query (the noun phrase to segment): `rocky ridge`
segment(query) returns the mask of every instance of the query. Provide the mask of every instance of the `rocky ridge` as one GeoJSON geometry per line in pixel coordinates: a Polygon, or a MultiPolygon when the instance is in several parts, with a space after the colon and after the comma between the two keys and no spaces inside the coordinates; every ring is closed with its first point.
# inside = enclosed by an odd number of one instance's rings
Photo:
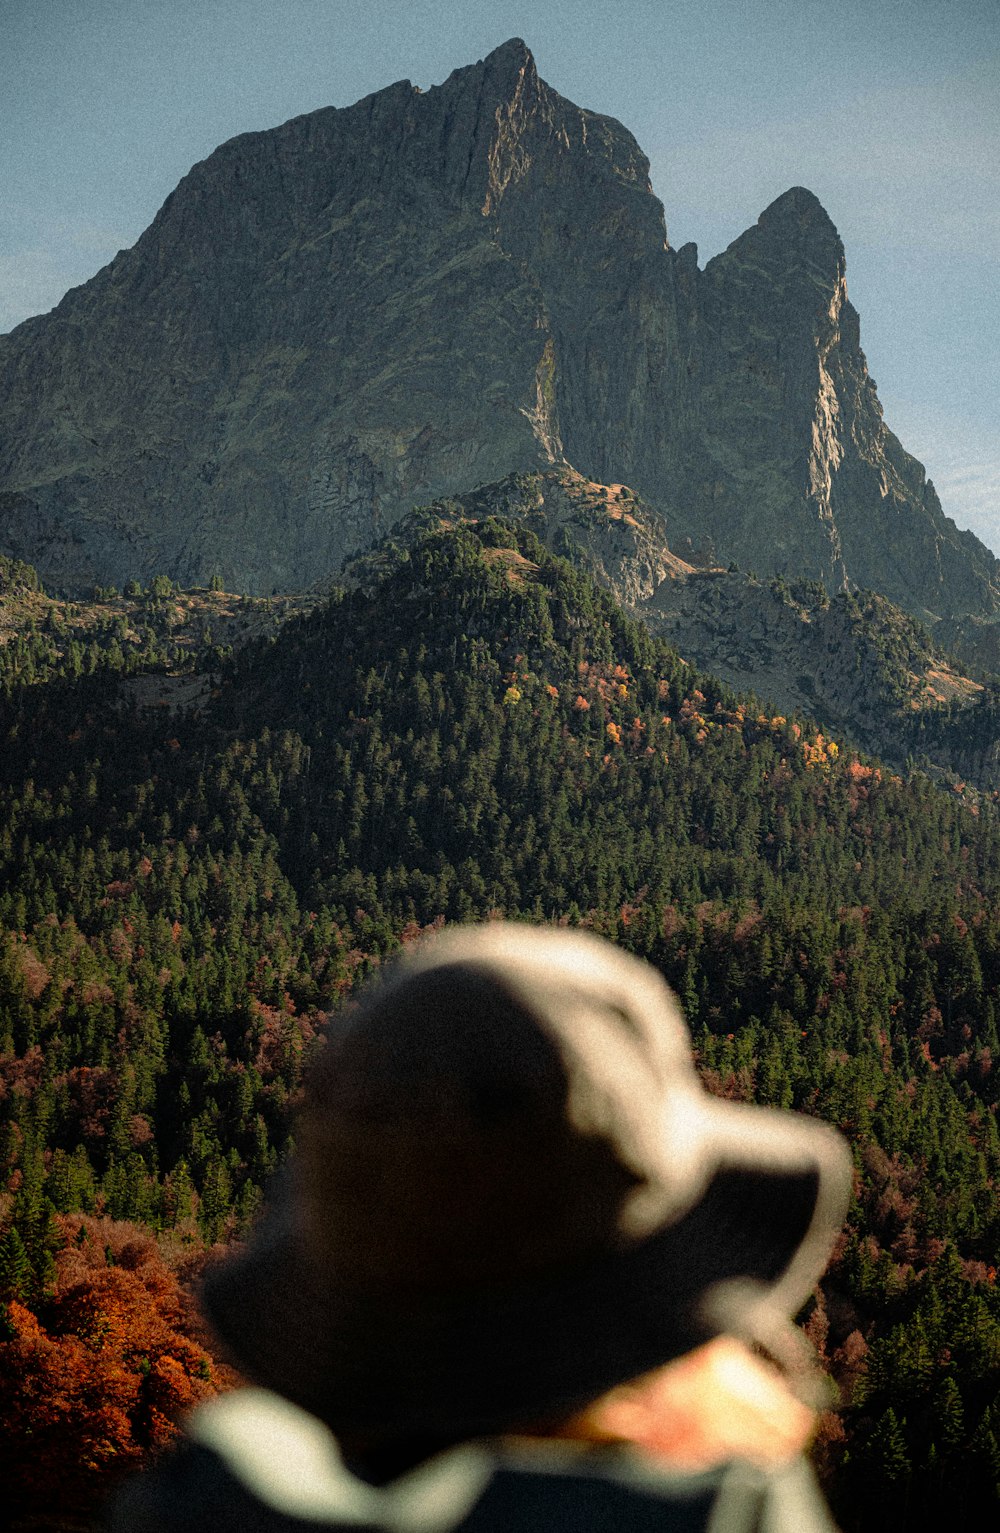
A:
{"type": "Polygon", "coordinates": [[[749,689],[787,713],[801,713],[820,720],[826,728],[844,732],[857,746],[899,761],[914,748],[914,718],[948,705],[963,710],[978,701],[983,687],[937,649],[928,630],[886,599],[872,592],[828,594],[820,582],[766,579],[725,571],[704,571],[674,588],[662,588],[640,613],[648,624],[704,669],[741,689],[749,689]]]}
{"type": "MultiPolygon", "coordinates": [[[[671,643],[690,664],[784,712],[812,718],[851,743],[900,764],[920,752],[936,770],[947,770],[958,750],[953,727],[938,745],[936,725],[924,739],[929,720],[986,717],[967,711],[989,701],[981,682],[969,676],[921,622],[874,592],[830,594],[820,582],[745,574],[734,567],[696,566],[673,555],[666,546],[663,518],[628,486],[598,484],[562,467],[510,477],[462,496],[443,499],[406,515],[374,550],[347,563],[347,583],[373,587],[429,526],[477,523],[491,517],[525,522],[547,548],[583,567],[633,615],[671,643]]],[[[991,755],[975,770],[964,764],[964,775],[991,787],[1000,783],[996,762],[991,755]]]]}
{"type": "Polygon", "coordinates": [[[186,176],[139,241],[53,310],[0,339],[0,548],[37,565],[47,582],[74,589],[162,572],[191,585],[220,570],[229,584],[261,593],[305,587],[375,541],[414,504],[557,465],[604,484],[628,484],[658,510],[674,554],[691,563],[734,560],[764,572],[821,578],[831,589],[871,585],[915,612],[993,615],[1000,590],[994,556],[946,518],[922,469],[885,427],[845,287],[843,245],[813,195],[793,188],[702,272],[693,245],[672,250],[642,151],[622,124],[574,106],[540,79],[527,46],[515,39],[425,93],[402,81],[345,109],[329,108],[228,142],[186,176]]]}
{"type": "MultiPolygon", "coordinates": [[[[814,720],[828,735],[901,765],[911,761],[954,784],[965,778],[971,790],[1000,790],[1000,686],[989,672],[978,682],[939,647],[924,625],[875,593],[827,593],[820,583],[759,577],[720,567],[697,567],[669,552],[661,517],[627,486],[596,484],[564,466],[523,474],[418,508],[401,518],[374,548],[349,560],[338,582],[375,591],[427,531],[467,524],[523,522],[547,548],[575,562],[612,594],[621,606],[671,643],[689,664],[759,698],[765,709],[814,720]]],[[[329,581],[296,598],[244,598],[216,589],[180,590],[161,574],[145,591],[101,589],[92,601],[66,601],[46,595],[33,568],[0,557],[0,683],[17,686],[45,681],[60,657],[82,675],[109,668],[122,674],[121,697],[133,704],[186,710],[203,708],[227,653],[275,634],[286,621],[323,600],[329,581]]],[[[534,564],[492,535],[488,557],[501,564],[512,585],[533,578],[534,564]]]]}

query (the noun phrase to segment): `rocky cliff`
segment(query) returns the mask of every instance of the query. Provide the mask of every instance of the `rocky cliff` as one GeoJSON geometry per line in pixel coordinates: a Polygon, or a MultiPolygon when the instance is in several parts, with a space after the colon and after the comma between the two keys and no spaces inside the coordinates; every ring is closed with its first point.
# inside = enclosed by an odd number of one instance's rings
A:
{"type": "Polygon", "coordinates": [[[403,81],[344,110],[327,109],[224,145],[185,177],[139,242],[53,310],[0,339],[0,548],[36,564],[48,580],[71,588],[164,572],[189,583],[219,571],[230,585],[261,591],[304,587],[372,543],[412,505],[515,475],[571,465],[590,480],[634,486],[659,512],[675,554],[876,587],[916,611],[991,614],[999,601],[998,564],[984,547],[945,518],[923,471],[885,427],[846,294],[843,249],[830,221],[809,192],[790,191],[702,272],[692,246],[672,251],[642,151],[621,124],[573,106],[540,80],[526,45],[515,40],[425,94],[403,81]]]}
{"type": "Polygon", "coordinates": [[[719,550],[746,568],[819,577],[830,587],[871,586],[904,606],[929,612],[994,610],[997,594],[997,563],[981,543],[946,518],[922,467],[888,430],[860,343],[859,318],[847,295],[844,249],[834,226],[816,198],[803,188],[792,188],[763,212],[757,224],[699,272],[686,249],[678,254],[677,265],[689,264],[692,291],[684,313],[692,406],[679,439],[677,473],[668,490],[678,508],[678,523],[694,535],[711,536],[719,550]]]}

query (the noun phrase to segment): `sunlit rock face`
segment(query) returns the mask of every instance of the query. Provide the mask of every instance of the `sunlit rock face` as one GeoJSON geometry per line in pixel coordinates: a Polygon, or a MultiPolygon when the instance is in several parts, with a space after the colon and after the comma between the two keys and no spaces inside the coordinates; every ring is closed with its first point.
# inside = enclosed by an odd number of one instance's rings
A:
{"type": "Polygon", "coordinates": [[[190,583],[220,572],[229,584],[255,591],[298,588],[331,578],[345,557],[367,547],[413,505],[521,473],[571,465],[592,481],[633,486],[663,517],[675,555],[877,587],[915,610],[992,613],[998,601],[997,561],[945,518],[921,468],[886,430],[846,295],[843,248],[822,207],[801,188],[785,194],[727,251],[699,271],[693,246],[673,252],[641,149],[621,124],[575,107],[539,80],[530,52],[516,39],[424,94],[402,81],[344,110],[327,109],[225,144],[181,181],[141,240],[56,308],[0,339],[0,548],[36,563],[48,581],[74,588],[163,572],[190,583]]]}
{"type": "Polygon", "coordinates": [[[860,344],[858,316],[847,295],[843,244],[818,200],[803,188],[792,188],[764,211],[757,223],[699,273],[689,250],[678,252],[678,267],[688,260],[688,369],[695,384],[681,462],[669,492],[677,497],[679,516],[713,538],[719,551],[747,568],[822,578],[832,590],[852,585],[876,588],[908,608],[930,611],[994,611],[997,598],[997,563],[985,547],[946,518],[922,467],[887,429],[860,344]]]}

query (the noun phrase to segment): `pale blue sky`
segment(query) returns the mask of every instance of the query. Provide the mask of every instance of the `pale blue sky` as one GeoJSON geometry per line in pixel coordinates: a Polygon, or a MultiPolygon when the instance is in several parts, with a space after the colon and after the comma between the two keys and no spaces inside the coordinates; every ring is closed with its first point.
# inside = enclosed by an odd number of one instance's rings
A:
{"type": "Polygon", "coordinates": [[[529,42],[543,78],[575,102],[625,121],[647,153],[673,245],[696,240],[702,263],[752,223],[765,205],[791,184],[806,184],[821,198],[846,241],[849,290],[862,315],[862,339],[890,425],[927,465],[949,514],[1000,549],[1000,0],[575,0],[350,0],[0,0],[0,331],[46,309],[138,236],[181,176],[224,139],[324,105],[343,105],[403,77],[426,88],[515,34],[529,42]]]}

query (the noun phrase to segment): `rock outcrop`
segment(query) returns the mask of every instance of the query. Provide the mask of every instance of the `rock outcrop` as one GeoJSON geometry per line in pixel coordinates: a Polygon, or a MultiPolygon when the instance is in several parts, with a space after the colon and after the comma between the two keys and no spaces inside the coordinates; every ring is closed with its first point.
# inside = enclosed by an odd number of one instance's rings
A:
{"type": "Polygon", "coordinates": [[[655,632],[668,639],[690,662],[741,690],[750,690],[783,712],[806,714],[865,749],[899,762],[912,750],[914,720],[949,703],[960,709],[977,702],[983,689],[936,648],[933,634],[885,598],[871,592],[827,594],[818,582],[759,578],[721,570],[705,571],[660,589],[637,613],[655,632]]]}
{"type": "Polygon", "coordinates": [[[513,475],[450,500],[438,501],[429,509],[437,519],[453,512],[457,518],[476,522],[488,517],[523,520],[550,551],[579,563],[626,608],[637,613],[656,597],[663,601],[668,587],[694,573],[695,567],[669,550],[665,523],[655,510],[625,484],[606,485],[588,480],[571,468],[562,466],[527,474],[513,475]]]}
{"type": "Polygon", "coordinates": [[[819,577],[834,586],[874,586],[915,611],[992,615],[1000,599],[997,560],[945,517],[922,470],[885,427],[845,290],[843,249],[831,223],[810,193],[793,189],[701,272],[692,246],[673,251],[640,147],[621,124],[573,106],[539,79],[529,50],[516,39],[424,94],[403,81],[344,110],[326,109],[224,145],[183,179],[139,242],[47,314],[0,338],[0,549],[36,564],[47,581],[74,589],[163,572],[190,584],[219,571],[229,585],[265,592],[306,587],[373,542],[413,505],[517,475],[572,466],[591,481],[630,485],[658,510],[676,557],[819,577]]]}
{"type": "MultiPolygon", "coordinates": [[[[431,527],[496,518],[524,522],[547,548],[584,568],[634,616],[675,647],[686,661],[743,692],[753,692],[766,708],[808,716],[843,740],[900,764],[911,754],[926,754],[931,720],[948,719],[959,737],[970,709],[989,699],[989,690],[964,672],[936,641],[950,623],[937,624],[933,632],[883,596],[870,591],[829,594],[819,581],[760,577],[717,566],[693,566],[669,551],[662,517],[627,486],[590,482],[571,469],[557,468],[518,475],[414,510],[371,551],[348,562],[344,575],[349,584],[374,589],[392,563],[408,557],[408,547],[431,527]]],[[[957,754],[956,741],[948,736],[933,762],[944,769],[957,754]]],[[[984,767],[974,780],[994,785],[997,773],[984,767]]]]}

